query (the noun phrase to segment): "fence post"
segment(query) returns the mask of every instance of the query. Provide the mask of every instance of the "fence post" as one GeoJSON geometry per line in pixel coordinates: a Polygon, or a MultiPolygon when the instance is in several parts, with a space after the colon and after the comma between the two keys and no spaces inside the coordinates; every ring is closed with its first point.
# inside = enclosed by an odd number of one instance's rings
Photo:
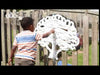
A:
{"type": "Polygon", "coordinates": [[[97,20],[96,16],[93,16],[93,20],[91,21],[93,21],[92,30],[92,65],[97,65],[97,60],[98,62],[97,58],[98,56],[97,55],[97,51],[98,39],[97,40],[98,36],[97,37],[98,33],[98,29],[97,20]]]}
{"type": "Polygon", "coordinates": [[[5,34],[4,23],[4,11],[6,10],[2,9],[1,10],[1,37],[2,49],[2,60],[1,65],[6,65],[6,61],[5,50],[5,36],[4,32],[5,34]]]}
{"type": "Polygon", "coordinates": [[[89,55],[88,57],[89,53],[89,45],[88,32],[88,24],[89,26],[88,19],[88,15],[87,10],[85,14],[83,17],[83,65],[88,65],[89,61],[88,63],[89,55]]]}

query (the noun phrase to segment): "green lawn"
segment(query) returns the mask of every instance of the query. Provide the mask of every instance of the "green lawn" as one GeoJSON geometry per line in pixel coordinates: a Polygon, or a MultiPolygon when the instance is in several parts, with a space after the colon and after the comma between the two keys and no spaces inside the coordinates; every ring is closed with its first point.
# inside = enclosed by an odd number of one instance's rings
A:
{"type": "MultiPolygon", "coordinates": [[[[83,65],[83,53],[79,53],[81,54],[78,54],[78,63],[79,67],[81,65],[83,65]]],[[[90,45],[89,48],[89,65],[92,65],[91,60],[91,49],[92,45],[90,45]]],[[[98,66],[99,64],[99,44],[98,46],[98,66]]],[[[72,59],[71,57],[68,61],[69,64],[72,64],[72,59]]]]}

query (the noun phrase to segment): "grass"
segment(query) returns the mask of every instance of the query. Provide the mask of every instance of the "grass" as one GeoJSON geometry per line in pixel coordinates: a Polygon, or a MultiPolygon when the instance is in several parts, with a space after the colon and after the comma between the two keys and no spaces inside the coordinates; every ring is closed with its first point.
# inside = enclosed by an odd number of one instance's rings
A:
{"type": "MultiPolygon", "coordinates": [[[[80,65],[78,66],[83,65],[83,53],[79,53],[81,54],[78,54],[78,65],[80,65]]],[[[92,45],[90,45],[89,48],[89,65],[92,65],[92,60],[91,62],[92,56],[91,49],[92,51],[91,47],[92,49],[92,45]]],[[[98,47],[98,56],[97,54],[98,58],[98,66],[99,64],[99,44],[98,47]]],[[[72,64],[72,59],[71,57],[68,61],[69,64],[72,64]]]]}
{"type": "MultiPolygon", "coordinates": [[[[78,56],[78,66],[82,66],[83,64],[83,53],[79,53],[78,56]]],[[[92,45],[90,45],[89,48],[89,65],[92,65],[92,60],[91,62],[92,56],[91,52],[92,48],[92,45]]],[[[72,64],[72,58],[71,58],[69,59],[68,60],[68,64],[72,64]]],[[[99,43],[98,45],[98,66],[99,64],[99,43]]],[[[40,65],[43,65],[44,64],[43,61],[40,61],[40,65]]],[[[83,50],[82,48],[81,51],[83,50]]]]}

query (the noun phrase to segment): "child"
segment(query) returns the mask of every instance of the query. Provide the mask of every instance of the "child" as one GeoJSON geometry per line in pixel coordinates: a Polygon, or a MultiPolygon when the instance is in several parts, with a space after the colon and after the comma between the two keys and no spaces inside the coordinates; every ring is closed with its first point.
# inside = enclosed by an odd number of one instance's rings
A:
{"type": "Polygon", "coordinates": [[[8,62],[8,65],[11,65],[12,60],[14,56],[14,54],[16,51],[15,57],[15,66],[34,66],[35,64],[36,59],[37,47],[37,41],[40,40],[42,39],[40,38],[44,38],[49,36],[50,34],[55,32],[53,28],[51,31],[50,31],[42,35],[34,33],[34,25],[33,24],[34,20],[32,18],[28,17],[24,17],[21,21],[21,25],[23,29],[23,31],[16,35],[15,40],[14,38],[13,46],[11,51],[11,55],[8,62]],[[17,52],[16,52],[17,47],[18,48],[17,52]]]}

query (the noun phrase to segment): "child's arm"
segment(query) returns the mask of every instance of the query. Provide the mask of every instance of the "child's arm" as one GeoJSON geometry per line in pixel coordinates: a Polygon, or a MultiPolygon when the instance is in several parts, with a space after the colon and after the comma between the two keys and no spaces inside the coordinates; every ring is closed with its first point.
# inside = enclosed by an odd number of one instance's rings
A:
{"type": "Polygon", "coordinates": [[[38,34],[37,33],[36,38],[37,42],[39,40],[41,40],[41,38],[44,38],[49,36],[50,34],[55,32],[53,28],[52,30],[51,30],[48,32],[42,35],[38,34]]]}
{"type": "Polygon", "coordinates": [[[55,32],[53,28],[52,30],[51,30],[48,32],[44,34],[43,34],[42,38],[48,37],[50,34],[55,32]]]}
{"type": "Polygon", "coordinates": [[[13,46],[12,48],[10,57],[8,61],[8,65],[11,65],[12,59],[13,61],[14,54],[16,50],[17,46],[13,46]]]}

